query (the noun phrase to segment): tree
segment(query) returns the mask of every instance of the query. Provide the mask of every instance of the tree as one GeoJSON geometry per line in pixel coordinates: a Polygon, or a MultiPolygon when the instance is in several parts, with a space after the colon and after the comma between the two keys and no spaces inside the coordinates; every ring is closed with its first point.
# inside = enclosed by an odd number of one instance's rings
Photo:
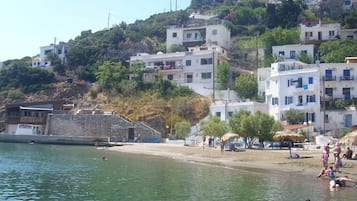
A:
{"type": "Polygon", "coordinates": [[[303,112],[300,110],[293,109],[289,109],[289,110],[285,112],[285,116],[288,123],[291,124],[296,124],[303,123],[305,120],[304,112],[303,112]]]}
{"type": "Polygon", "coordinates": [[[191,126],[189,122],[187,121],[183,121],[176,123],[174,127],[175,128],[176,138],[179,139],[185,139],[187,136],[191,131],[191,126]]]}
{"type": "Polygon", "coordinates": [[[207,120],[201,120],[200,123],[200,134],[204,136],[209,136],[222,137],[228,130],[228,126],[226,122],[220,120],[220,118],[211,114],[210,114],[207,120]]]}
{"type": "Polygon", "coordinates": [[[255,74],[241,74],[237,79],[235,85],[235,86],[240,97],[245,98],[247,98],[251,99],[255,98],[258,92],[258,85],[257,78],[255,74]]]}
{"type": "Polygon", "coordinates": [[[345,18],[344,20],[345,24],[345,28],[350,29],[357,28],[357,8],[353,8],[345,18]]]}
{"type": "Polygon", "coordinates": [[[99,66],[96,75],[98,82],[99,86],[100,86],[105,90],[109,91],[113,89],[120,90],[119,83],[127,78],[127,69],[123,66],[122,66],[120,62],[105,61],[102,65],[99,66]]]}
{"type": "Polygon", "coordinates": [[[349,39],[345,40],[336,40],[324,42],[321,44],[319,49],[321,57],[321,60],[328,63],[343,63],[345,59],[345,57],[357,55],[357,41],[352,39],[349,39]]]}
{"type": "Polygon", "coordinates": [[[232,72],[229,64],[225,62],[225,63],[220,64],[218,65],[217,74],[217,81],[219,85],[219,88],[220,90],[227,89],[229,86],[230,79],[232,72]]]}
{"type": "Polygon", "coordinates": [[[313,58],[310,57],[312,56],[310,56],[305,52],[300,52],[300,55],[299,53],[297,57],[298,59],[298,60],[308,64],[312,64],[313,62],[313,58]]]}
{"type": "Polygon", "coordinates": [[[262,143],[266,140],[272,140],[272,138],[277,130],[279,130],[280,126],[280,123],[275,121],[274,118],[265,113],[258,111],[254,114],[255,123],[256,122],[257,122],[258,128],[257,138],[258,138],[260,143],[263,147],[264,144],[262,143]]]}
{"type": "Polygon", "coordinates": [[[239,112],[235,112],[229,121],[229,125],[232,130],[232,132],[236,133],[241,137],[243,137],[245,144],[249,149],[254,144],[256,137],[262,145],[265,140],[271,140],[276,131],[281,127],[279,122],[275,121],[273,117],[259,111],[252,115],[249,111],[242,110],[237,111],[239,112]]]}
{"type": "Polygon", "coordinates": [[[319,9],[316,10],[315,14],[318,18],[322,19],[327,17],[332,19],[335,20],[339,19],[343,14],[344,10],[343,9],[343,5],[344,1],[328,0],[323,0],[325,1],[320,1],[319,5],[319,9]]]}
{"type": "Polygon", "coordinates": [[[233,116],[229,119],[229,126],[232,130],[232,132],[233,132],[244,138],[245,136],[246,138],[246,134],[242,129],[242,123],[243,119],[251,114],[249,111],[245,110],[239,110],[238,112],[234,112],[233,116]]]}

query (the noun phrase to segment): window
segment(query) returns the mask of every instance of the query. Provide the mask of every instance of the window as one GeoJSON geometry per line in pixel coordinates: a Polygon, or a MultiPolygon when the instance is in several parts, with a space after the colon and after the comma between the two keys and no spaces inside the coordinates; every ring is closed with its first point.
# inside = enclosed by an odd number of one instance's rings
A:
{"type": "Polygon", "coordinates": [[[294,51],[290,51],[290,59],[295,59],[296,57],[296,52],[294,51]]]}
{"type": "Polygon", "coordinates": [[[308,83],[311,84],[313,84],[313,77],[309,77],[308,79],[308,83]]]}
{"type": "Polygon", "coordinates": [[[350,80],[350,70],[348,69],[344,69],[343,72],[343,80],[350,80]]]}
{"type": "Polygon", "coordinates": [[[212,31],[212,35],[217,35],[217,29],[213,29],[212,31]]]}
{"type": "Polygon", "coordinates": [[[292,85],[292,80],[288,80],[288,87],[292,85]]]}
{"type": "Polygon", "coordinates": [[[221,116],[221,112],[216,112],[216,116],[220,117],[221,116]]]}
{"type": "Polygon", "coordinates": [[[306,97],[306,101],[307,103],[312,102],[316,102],[316,95],[307,95],[306,97]]]}
{"type": "Polygon", "coordinates": [[[303,54],[307,54],[307,50],[302,50],[301,53],[303,54]]]}
{"type": "Polygon", "coordinates": [[[313,32],[305,32],[305,38],[310,39],[308,38],[313,37],[313,32]]]}
{"type": "Polygon", "coordinates": [[[296,82],[296,88],[302,88],[303,87],[302,84],[302,78],[298,78],[295,82],[296,82]]]}
{"type": "Polygon", "coordinates": [[[189,38],[187,39],[191,38],[192,33],[191,35],[191,33],[187,33],[186,36],[186,38],[189,38]]]}
{"type": "Polygon", "coordinates": [[[298,96],[298,106],[301,106],[303,103],[303,96],[298,96]]]}
{"type": "Polygon", "coordinates": [[[278,55],[279,53],[279,56],[284,56],[285,54],[285,52],[283,51],[279,51],[278,55]]]}
{"type": "Polygon", "coordinates": [[[201,58],[201,65],[203,65],[212,64],[212,58],[201,58]]]}
{"type": "Polygon", "coordinates": [[[233,116],[233,112],[229,111],[231,112],[228,112],[228,116],[231,117],[233,116]]]}
{"type": "Polygon", "coordinates": [[[194,36],[195,39],[199,38],[198,37],[198,33],[195,33],[194,36]]]}
{"type": "Polygon", "coordinates": [[[176,38],[177,37],[177,33],[175,32],[173,32],[172,35],[173,38],[176,38]]]}
{"type": "Polygon", "coordinates": [[[211,79],[211,72],[203,72],[205,73],[201,73],[201,79],[211,79]]]}
{"type": "Polygon", "coordinates": [[[167,76],[168,81],[169,80],[173,80],[173,76],[174,75],[170,74],[168,75],[167,76]]]}
{"type": "Polygon", "coordinates": [[[272,98],[272,105],[278,105],[278,99],[279,98],[276,97],[272,98]]]}
{"type": "Polygon", "coordinates": [[[335,31],[331,30],[330,32],[329,30],[329,37],[331,37],[335,36],[335,31]]]}
{"type": "Polygon", "coordinates": [[[343,90],[342,94],[343,93],[345,101],[346,100],[350,100],[351,98],[350,90],[351,92],[350,88],[343,88],[342,92],[343,90]]]}
{"type": "Polygon", "coordinates": [[[186,60],[185,64],[186,62],[186,66],[191,66],[191,60],[186,60]]]}
{"type": "Polygon", "coordinates": [[[292,103],[293,101],[293,97],[291,96],[285,96],[285,105],[293,104],[292,103]]]}
{"type": "Polygon", "coordinates": [[[325,88],[325,94],[331,97],[333,96],[333,88],[325,88]]]}

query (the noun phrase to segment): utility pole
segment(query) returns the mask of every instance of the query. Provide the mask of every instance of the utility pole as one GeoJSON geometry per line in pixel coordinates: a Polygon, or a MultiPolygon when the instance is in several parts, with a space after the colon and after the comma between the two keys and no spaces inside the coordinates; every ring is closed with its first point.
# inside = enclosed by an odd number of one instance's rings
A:
{"type": "Polygon", "coordinates": [[[215,101],[215,50],[213,50],[212,53],[212,63],[213,69],[212,68],[213,87],[212,85],[213,89],[213,96],[212,94],[213,104],[215,101]]]}
{"type": "Polygon", "coordinates": [[[107,26],[108,30],[110,27],[109,28],[110,19],[110,12],[108,12],[107,26]]]}

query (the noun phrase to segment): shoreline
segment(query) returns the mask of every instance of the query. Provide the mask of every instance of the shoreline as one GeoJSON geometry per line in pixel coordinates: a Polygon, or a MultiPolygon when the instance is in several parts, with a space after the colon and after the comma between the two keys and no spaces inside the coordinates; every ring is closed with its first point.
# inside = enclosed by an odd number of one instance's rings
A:
{"type": "MultiPolygon", "coordinates": [[[[266,170],[274,172],[282,172],[307,175],[311,175],[315,178],[319,173],[322,168],[321,154],[322,150],[298,150],[294,152],[299,154],[302,158],[296,159],[289,159],[290,154],[288,149],[244,149],[238,152],[231,152],[227,151],[223,152],[216,148],[189,147],[181,145],[160,143],[156,144],[144,143],[126,143],[121,146],[116,146],[108,148],[108,150],[132,154],[146,155],[162,157],[176,160],[184,162],[192,162],[200,164],[206,164],[237,169],[258,170],[266,170]]],[[[340,168],[341,173],[338,173],[339,176],[347,175],[353,179],[357,179],[357,160],[348,160],[344,159],[343,162],[345,163],[344,167],[340,168]]],[[[329,159],[329,166],[333,166],[333,157],[329,159]]]]}

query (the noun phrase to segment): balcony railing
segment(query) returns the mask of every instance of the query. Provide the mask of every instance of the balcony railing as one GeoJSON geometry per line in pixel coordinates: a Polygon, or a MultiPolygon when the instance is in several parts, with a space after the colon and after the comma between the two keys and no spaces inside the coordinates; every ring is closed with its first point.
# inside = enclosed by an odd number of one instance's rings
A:
{"type": "Polygon", "coordinates": [[[323,76],[323,81],[336,81],[336,76],[323,76]]]}
{"type": "Polygon", "coordinates": [[[353,75],[351,76],[340,76],[340,81],[350,81],[354,80],[354,76],[353,75]]]}

